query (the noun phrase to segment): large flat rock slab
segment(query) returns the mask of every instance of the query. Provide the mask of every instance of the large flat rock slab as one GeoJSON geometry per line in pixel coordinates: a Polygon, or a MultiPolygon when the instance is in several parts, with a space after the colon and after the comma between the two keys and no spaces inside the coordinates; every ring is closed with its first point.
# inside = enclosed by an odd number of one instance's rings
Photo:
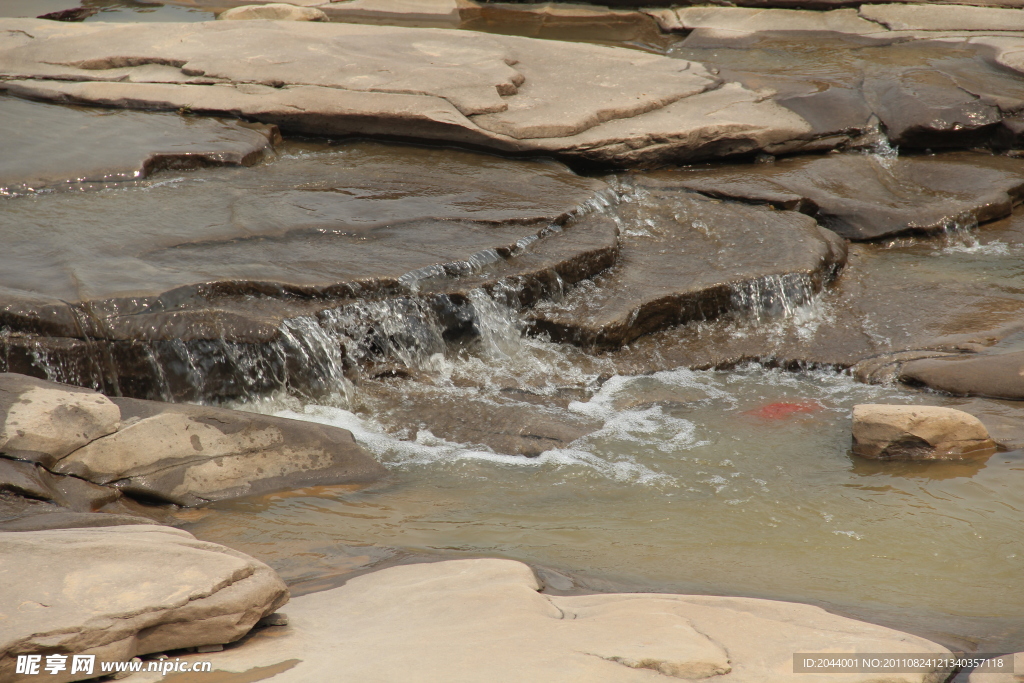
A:
{"type": "Polygon", "coordinates": [[[5,369],[39,375],[39,356],[60,360],[57,379],[134,397],[187,400],[258,393],[287,382],[301,389],[328,373],[327,383],[337,380],[343,360],[337,345],[296,351],[293,346],[317,342],[286,332],[285,321],[302,317],[304,325],[319,326],[316,316],[360,300],[427,297],[444,314],[467,305],[466,289],[508,282],[523,292],[524,304],[563,282],[572,283],[610,266],[617,252],[617,228],[610,219],[581,209],[608,191],[601,181],[579,177],[559,163],[505,159],[463,152],[361,143],[333,146],[296,147],[277,162],[253,168],[211,169],[125,191],[22,197],[13,200],[0,217],[0,231],[7,246],[0,258],[8,280],[0,282],[0,320],[15,334],[3,337],[5,369]],[[247,357],[261,371],[240,373],[233,358],[247,357]],[[295,362],[296,353],[315,354],[312,362],[295,362]],[[105,358],[116,358],[113,371],[105,358]]]}
{"type": "Polygon", "coordinates": [[[684,187],[713,196],[770,204],[782,208],[800,210],[813,216],[834,231],[852,240],[875,239],[909,233],[933,233],[1008,216],[1024,191],[1024,161],[998,156],[964,153],[948,153],[929,156],[888,159],[876,155],[852,154],[778,160],[773,163],[742,166],[695,168],[669,174],[684,187]]]}
{"type": "Polygon", "coordinates": [[[1002,353],[956,354],[941,357],[912,360],[903,364],[898,371],[899,379],[908,383],[917,384],[953,394],[1017,400],[1024,400],[1024,351],[1002,353]]]}
{"type": "MultiPolygon", "coordinates": [[[[14,674],[17,655],[92,654],[100,661],[128,660],[138,655],[193,646],[229,643],[241,637],[262,617],[273,612],[289,599],[286,586],[268,566],[246,555],[212,543],[198,541],[187,532],[164,527],[133,525],[112,527],[0,533],[0,575],[4,576],[2,610],[4,627],[0,634],[0,675],[6,681],[30,681],[39,676],[14,674]]],[[[43,674],[54,681],[73,681],[93,677],[97,674],[70,674],[70,667],[57,675],[43,674]]]]}
{"type": "Polygon", "coordinates": [[[218,165],[250,165],[262,160],[272,149],[277,133],[274,127],[162,113],[141,114],[133,112],[46,105],[10,97],[0,97],[0,124],[6,132],[5,153],[0,160],[0,197],[47,189],[79,190],[143,178],[160,169],[179,169],[218,165]]]}
{"type": "MultiPolygon", "coordinates": [[[[413,671],[417,681],[491,681],[505,683],[548,680],[626,683],[657,680],[792,681],[793,652],[947,652],[943,647],[911,635],[841,617],[807,605],[742,598],[653,594],[612,594],[563,597],[538,593],[541,585],[528,566],[510,560],[478,559],[399,566],[351,579],[343,587],[294,599],[288,607],[289,626],[275,634],[257,635],[240,648],[208,655],[216,670],[228,673],[257,672],[273,682],[324,680],[338,676],[363,681],[407,680],[413,671]],[[328,644],[346,642],[344,649],[328,644]]],[[[818,674],[812,680],[866,682],[877,678],[877,674],[818,674]]],[[[904,683],[929,681],[926,674],[901,674],[891,680],[904,683]]],[[[160,676],[139,674],[130,681],[157,681],[160,676]]]]}
{"type": "Polygon", "coordinates": [[[747,309],[767,314],[787,305],[780,297],[807,298],[832,279],[846,261],[845,241],[800,213],[775,211],[765,208],[710,199],[686,190],[680,183],[644,177],[616,211],[626,227],[620,259],[614,268],[570,293],[562,301],[541,303],[529,316],[536,330],[559,340],[597,348],[615,348],[645,334],[690,321],[712,319],[727,311],[747,309]]]}
{"type": "Polygon", "coordinates": [[[812,130],[804,119],[754,92],[737,86],[726,94],[728,101],[689,98],[718,89],[723,82],[698,63],[626,49],[461,31],[304,22],[203,22],[191,24],[83,25],[15,19],[2,21],[0,88],[31,98],[146,109],[188,109],[205,113],[229,113],[279,125],[283,130],[318,135],[383,135],[475,145],[505,152],[542,152],[602,164],[649,163],[754,151],[766,146],[809,140],[812,130]]]}
{"type": "Polygon", "coordinates": [[[975,7],[963,5],[951,5],[939,6],[922,3],[918,4],[866,4],[860,7],[858,12],[861,17],[882,24],[891,30],[904,31],[911,30],[940,31],[1024,31],[1024,11],[1017,9],[990,7],[975,7]]]}
{"type": "Polygon", "coordinates": [[[823,12],[814,12],[792,9],[765,9],[746,7],[682,7],[671,9],[650,11],[663,29],[684,31],[702,29],[718,32],[751,33],[770,31],[801,31],[832,32],[852,34],[876,34],[886,30],[879,24],[861,17],[855,9],[840,9],[823,12]]]}

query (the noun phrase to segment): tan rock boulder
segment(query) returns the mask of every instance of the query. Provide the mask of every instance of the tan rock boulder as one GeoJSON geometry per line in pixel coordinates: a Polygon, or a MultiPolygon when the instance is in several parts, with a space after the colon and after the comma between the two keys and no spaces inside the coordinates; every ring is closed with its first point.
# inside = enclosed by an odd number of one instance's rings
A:
{"type": "MultiPolygon", "coordinates": [[[[295,599],[288,608],[289,626],[274,633],[258,634],[240,648],[208,655],[215,669],[227,672],[261,670],[275,683],[339,680],[468,683],[533,683],[537,681],[576,681],[590,683],[615,683],[708,678],[723,682],[777,683],[793,681],[793,653],[918,652],[946,653],[945,648],[911,635],[833,615],[813,606],[747,598],[645,594],[612,594],[563,597],[538,593],[540,585],[528,566],[510,560],[474,559],[393,567],[349,580],[343,587],[295,599]]],[[[858,683],[877,679],[878,674],[809,676],[807,680],[858,683]]],[[[890,676],[891,683],[923,683],[932,679],[921,673],[890,676]]],[[[137,676],[133,682],[160,680],[153,676],[137,676]]]]}
{"type": "Polygon", "coordinates": [[[923,384],[934,389],[957,395],[980,396],[1013,400],[1024,400],[1024,352],[1010,352],[1008,353],[958,354],[940,357],[916,359],[904,364],[899,371],[899,380],[915,384],[923,384]]]}
{"type": "Polygon", "coordinates": [[[120,424],[121,416],[119,408],[103,395],[91,390],[59,384],[11,373],[0,373],[0,453],[13,458],[36,461],[48,468],[64,456],[96,439],[114,432],[120,424]]]}
{"type": "Polygon", "coordinates": [[[114,484],[127,494],[188,506],[240,496],[322,484],[368,483],[383,477],[385,469],[356,443],[348,430],[313,423],[216,408],[168,404],[132,399],[117,399],[127,421],[119,432],[95,441],[60,460],[53,468],[55,472],[74,475],[101,484],[114,484]]]}
{"type": "Polygon", "coordinates": [[[992,7],[975,7],[963,5],[937,5],[933,3],[922,4],[865,4],[860,7],[859,14],[863,18],[883,25],[892,30],[904,31],[909,30],[940,31],[1024,31],[1024,10],[992,7]]]}
{"type": "Polygon", "coordinates": [[[0,88],[25,97],[118,107],[226,112],[281,126],[286,131],[318,135],[389,135],[474,145],[506,152],[541,152],[606,164],[673,162],[774,148],[791,151],[815,137],[809,122],[759,93],[719,79],[699,63],[620,48],[461,31],[311,22],[221,22],[77,25],[20,19],[0,21],[0,88]]]}
{"type": "Polygon", "coordinates": [[[672,10],[655,10],[650,13],[666,30],[687,30],[702,29],[720,32],[750,33],[764,31],[825,31],[859,35],[884,32],[884,27],[860,17],[855,9],[838,9],[824,12],[793,9],[767,9],[743,7],[683,7],[672,10]]]}
{"type": "MultiPolygon", "coordinates": [[[[14,674],[17,655],[46,654],[94,654],[99,661],[121,661],[143,654],[195,646],[228,643],[242,637],[261,618],[272,613],[289,599],[286,586],[270,567],[246,555],[213,543],[201,542],[185,531],[157,526],[130,525],[96,528],[0,533],[0,624],[0,681],[31,681],[41,677],[14,674]]],[[[44,677],[55,683],[95,677],[66,671],[44,677]]]]}
{"type": "Polygon", "coordinates": [[[969,414],[955,409],[939,407],[871,404],[853,406],[853,452],[863,457],[885,460],[929,460],[988,456],[997,448],[981,421],[969,414]]]}
{"type": "Polygon", "coordinates": [[[270,3],[259,5],[244,5],[232,8],[221,13],[217,16],[217,20],[261,20],[284,21],[327,21],[329,17],[321,10],[314,7],[303,7],[285,3],[270,3]]]}

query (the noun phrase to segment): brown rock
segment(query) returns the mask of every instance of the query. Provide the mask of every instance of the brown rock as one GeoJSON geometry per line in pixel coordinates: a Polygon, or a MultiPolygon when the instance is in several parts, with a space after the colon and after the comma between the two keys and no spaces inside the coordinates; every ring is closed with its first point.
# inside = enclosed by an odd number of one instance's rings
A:
{"type": "Polygon", "coordinates": [[[884,460],[929,460],[989,456],[997,449],[983,424],[973,416],[958,410],[940,407],[866,404],[853,407],[853,452],[863,457],[884,460]]]}
{"type": "Polygon", "coordinates": [[[937,5],[933,3],[920,4],[864,4],[857,10],[861,17],[884,25],[892,30],[902,31],[915,30],[938,31],[1024,31],[1024,11],[991,7],[975,7],[964,5],[937,5]]]}
{"type": "Polygon", "coordinates": [[[1024,400],[1024,351],[1003,353],[985,353],[974,355],[959,354],[935,358],[912,360],[902,365],[898,376],[901,381],[924,385],[937,390],[957,395],[978,396],[1016,400],[1024,400]]]}
{"type": "Polygon", "coordinates": [[[54,475],[35,463],[0,458],[0,491],[6,491],[30,498],[50,502],[56,505],[83,513],[92,512],[118,500],[121,494],[117,489],[98,485],[73,477],[54,475]]]}

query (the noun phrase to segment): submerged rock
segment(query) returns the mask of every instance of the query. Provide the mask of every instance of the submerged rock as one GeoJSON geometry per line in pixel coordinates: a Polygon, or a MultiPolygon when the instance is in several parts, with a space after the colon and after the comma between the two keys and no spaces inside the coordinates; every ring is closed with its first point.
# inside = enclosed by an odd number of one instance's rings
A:
{"type": "Polygon", "coordinates": [[[904,382],[922,385],[952,394],[1016,400],[1024,400],[1024,352],[1009,352],[1007,353],[957,354],[934,358],[915,359],[903,364],[898,373],[899,379],[904,382]]]}
{"type": "MultiPolygon", "coordinates": [[[[0,678],[6,681],[28,681],[35,677],[14,674],[17,655],[92,654],[100,661],[124,661],[138,655],[197,646],[229,643],[245,635],[260,618],[271,614],[288,601],[287,587],[268,566],[246,555],[216,544],[199,541],[187,532],[164,527],[132,525],[66,530],[0,532],[0,572],[6,577],[0,590],[0,617],[5,625],[0,634],[0,678]]],[[[95,672],[70,674],[70,668],[49,679],[62,682],[96,677],[95,672]]]]}
{"type": "Polygon", "coordinates": [[[261,160],[270,152],[279,136],[275,127],[200,117],[189,117],[163,113],[140,113],[48,105],[0,95],[0,125],[5,131],[5,153],[0,159],[0,197],[47,189],[84,189],[144,178],[159,170],[222,165],[251,165],[261,160]]]}
{"type": "Polygon", "coordinates": [[[969,414],[956,409],[928,406],[881,405],[856,405],[853,411],[853,452],[863,457],[884,460],[934,460],[969,457],[986,457],[997,449],[981,421],[969,414]]]}
{"type": "Polygon", "coordinates": [[[529,314],[535,329],[558,341],[569,341],[590,348],[615,348],[645,334],[690,321],[712,319],[729,310],[750,309],[766,313],[780,312],[809,298],[836,275],[846,261],[845,241],[802,214],[715,200],[685,190],[680,183],[641,178],[634,196],[619,206],[620,219],[627,226],[620,257],[614,268],[567,295],[563,301],[542,304],[529,314]]]}
{"type": "Polygon", "coordinates": [[[663,174],[689,189],[713,196],[765,203],[810,214],[831,229],[850,239],[865,240],[909,233],[932,233],[1008,216],[1024,194],[1024,160],[970,153],[945,153],[931,156],[888,158],[862,154],[831,155],[777,160],[773,163],[722,167],[700,167],[663,174]]]}
{"type": "Polygon", "coordinates": [[[327,21],[328,17],[323,10],[312,7],[302,7],[286,3],[270,3],[259,5],[243,5],[235,7],[223,12],[217,16],[217,20],[261,20],[284,21],[327,21]]]}
{"type": "MultiPolygon", "coordinates": [[[[570,596],[542,595],[539,581],[528,566],[511,560],[475,559],[398,566],[350,579],[343,587],[293,599],[288,607],[289,631],[252,637],[242,647],[205,656],[218,670],[237,673],[256,670],[282,683],[339,678],[358,680],[404,680],[414,670],[418,681],[491,681],[501,683],[553,680],[624,683],[654,680],[705,679],[769,683],[793,680],[793,653],[831,651],[946,654],[948,650],[922,638],[827,613],[820,608],[799,604],[744,598],[655,594],[609,594],[570,596]],[[343,649],[330,643],[345,642],[343,649]],[[380,652],[393,653],[382,660],[380,652]]],[[[876,681],[877,674],[818,675],[819,681],[876,681]]],[[[930,673],[900,674],[893,681],[921,683],[934,679],[930,673]]],[[[141,675],[138,681],[156,681],[158,676],[141,675]]]]}
{"type": "Polygon", "coordinates": [[[302,22],[231,22],[73,25],[29,20],[0,20],[0,89],[33,98],[131,108],[176,109],[183,107],[202,113],[228,112],[281,126],[283,130],[314,135],[386,135],[471,145],[507,152],[550,153],[577,160],[612,165],[663,162],[753,152],[769,146],[800,147],[813,137],[810,125],[798,115],[737,84],[726,86],[699,63],[636,51],[592,45],[459,31],[302,22]]]}

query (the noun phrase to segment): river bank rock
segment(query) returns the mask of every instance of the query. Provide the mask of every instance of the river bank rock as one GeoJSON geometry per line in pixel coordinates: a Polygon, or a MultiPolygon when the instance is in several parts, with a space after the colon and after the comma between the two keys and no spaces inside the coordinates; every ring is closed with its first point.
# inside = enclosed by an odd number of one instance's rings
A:
{"type": "Polygon", "coordinates": [[[220,165],[253,165],[271,153],[279,135],[275,127],[200,117],[56,106],[0,96],[0,126],[9,131],[5,144],[6,153],[0,160],[0,197],[48,189],[79,190],[138,180],[160,170],[193,168],[220,165]]]}
{"type": "MultiPolygon", "coordinates": [[[[943,647],[911,635],[841,617],[807,605],[743,598],[649,594],[558,596],[539,593],[541,585],[528,566],[510,560],[476,559],[398,566],[351,579],[343,587],[293,599],[288,608],[289,626],[276,633],[257,634],[239,648],[207,655],[216,669],[228,672],[259,670],[273,682],[321,680],[339,676],[362,681],[405,680],[413,670],[418,681],[468,682],[485,680],[503,683],[550,680],[627,683],[637,681],[714,678],[723,681],[775,682],[792,681],[793,652],[947,652],[943,647]],[[344,649],[328,645],[341,640],[348,644],[344,649]],[[380,652],[393,653],[382,660],[380,652]]],[[[868,682],[876,674],[817,676],[820,681],[868,682]]],[[[897,674],[892,680],[904,683],[929,681],[927,674],[897,674]]],[[[157,675],[139,675],[128,680],[139,683],[160,680],[157,675]]]]}
{"type": "Polygon", "coordinates": [[[864,4],[858,10],[858,14],[865,19],[882,24],[891,30],[904,31],[912,30],[936,31],[1024,31],[1024,12],[1016,9],[962,5],[916,4],[864,4]]]}
{"type": "Polygon", "coordinates": [[[687,31],[697,29],[708,29],[718,32],[752,33],[770,31],[822,31],[852,34],[876,34],[885,30],[877,23],[861,18],[856,9],[839,9],[822,12],[811,12],[793,9],[766,9],[743,7],[680,7],[673,9],[649,10],[650,15],[655,18],[665,31],[687,31]]]}
{"type": "Polygon", "coordinates": [[[846,244],[841,238],[802,214],[710,199],[687,191],[682,184],[647,178],[638,179],[633,196],[618,206],[620,220],[629,227],[624,236],[621,255],[615,267],[567,295],[562,301],[542,303],[529,316],[535,330],[557,341],[568,341],[589,348],[616,348],[648,333],[691,321],[712,319],[728,311],[748,309],[766,313],[808,298],[833,279],[846,261],[846,244]]]}
{"type": "Polygon", "coordinates": [[[241,5],[222,12],[217,16],[217,20],[259,20],[282,21],[327,21],[328,17],[322,10],[312,7],[303,7],[286,3],[269,3],[260,5],[241,5]]]}
{"type": "Polygon", "coordinates": [[[225,112],[279,125],[290,132],[318,135],[386,135],[470,145],[506,152],[547,153],[581,161],[611,165],[666,162],[752,152],[765,147],[807,145],[812,128],[798,115],[735,83],[728,89],[700,64],[626,49],[461,31],[304,22],[200,22],[191,24],[81,25],[13,19],[0,21],[6,37],[0,40],[0,88],[25,97],[117,107],[225,112]],[[127,63],[119,56],[127,51],[134,55],[127,63]],[[243,57],[260,54],[259,64],[243,57]],[[557,65],[574,64],[571,73],[557,65]]]}
{"type": "MultiPolygon", "coordinates": [[[[47,654],[93,654],[101,661],[127,660],[138,655],[195,646],[223,644],[239,639],[258,621],[288,601],[287,587],[268,566],[246,555],[215,544],[196,540],[188,532],[164,527],[133,525],[67,530],[0,532],[0,572],[5,578],[0,592],[4,627],[0,636],[0,678],[6,681],[29,681],[35,676],[14,674],[17,655],[47,654]]],[[[61,683],[95,676],[65,672],[47,677],[61,683]]]]}
{"type": "Polygon", "coordinates": [[[917,157],[884,158],[876,155],[852,154],[780,159],[770,163],[740,166],[696,168],[659,174],[676,180],[682,186],[711,196],[770,204],[779,208],[798,210],[813,216],[829,228],[850,239],[865,240],[911,233],[933,233],[976,222],[981,223],[1008,216],[1024,194],[1024,161],[1005,157],[958,152],[917,157]]]}
{"type": "Polygon", "coordinates": [[[10,457],[38,462],[45,467],[52,467],[59,459],[101,437],[111,434],[119,428],[121,416],[118,407],[104,396],[91,390],[62,385],[16,374],[0,373],[0,453],[10,457]]]}
{"type": "Polygon", "coordinates": [[[864,404],[853,407],[853,452],[862,457],[885,460],[928,460],[986,456],[995,451],[995,445],[981,421],[971,415],[954,409],[941,407],[864,404]]]}
{"type": "Polygon", "coordinates": [[[903,382],[923,385],[952,394],[1016,400],[1024,400],[1024,352],[1009,352],[1007,353],[957,354],[933,358],[917,359],[904,363],[899,371],[898,377],[903,382]]]}
{"type": "Polygon", "coordinates": [[[202,406],[177,405],[125,398],[108,399],[96,392],[4,373],[0,378],[0,391],[13,395],[5,406],[3,434],[14,434],[0,445],[0,489],[84,511],[97,510],[125,493],[148,501],[193,506],[221,499],[320,484],[369,483],[383,476],[386,470],[356,444],[348,430],[262,415],[202,406]],[[99,408],[105,421],[97,429],[95,416],[85,410],[99,408]],[[36,471],[34,462],[50,471],[36,471]]]}

